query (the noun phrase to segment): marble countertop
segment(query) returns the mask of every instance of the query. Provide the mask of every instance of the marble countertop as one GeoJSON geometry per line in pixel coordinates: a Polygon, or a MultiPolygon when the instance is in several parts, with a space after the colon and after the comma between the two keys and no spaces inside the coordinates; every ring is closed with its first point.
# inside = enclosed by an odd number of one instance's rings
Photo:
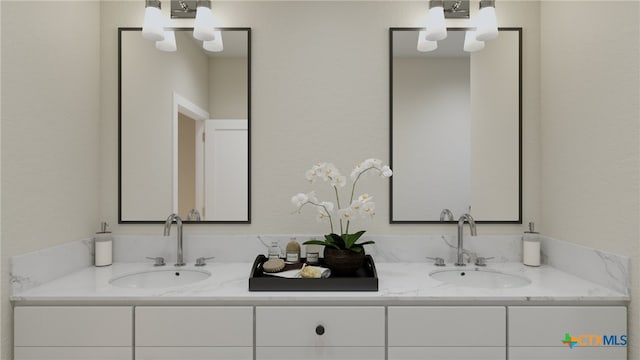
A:
{"type": "MultiPolygon", "coordinates": [[[[403,263],[383,262],[376,264],[379,281],[379,292],[249,292],[248,279],[252,263],[218,263],[214,261],[200,268],[213,273],[207,280],[183,286],[151,289],[135,289],[115,287],[108,280],[120,275],[154,269],[150,263],[116,263],[108,267],[88,267],[24,291],[15,292],[11,299],[16,305],[45,304],[121,305],[130,304],[194,304],[210,305],[221,304],[308,304],[357,305],[380,304],[430,305],[459,303],[484,304],[509,304],[548,305],[560,302],[582,304],[624,304],[630,300],[629,296],[564,272],[547,265],[536,268],[527,267],[519,263],[494,263],[487,265],[488,269],[526,276],[532,283],[523,287],[499,289],[473,288],[445,284],[428,276],[431,271],[444,269],[431,264],[412,262],[403,263]]],[[[161,269],[172,269],[171,265],[161,269]]],[[[189,265],[181,269],[195,267],[189,265]]]]}

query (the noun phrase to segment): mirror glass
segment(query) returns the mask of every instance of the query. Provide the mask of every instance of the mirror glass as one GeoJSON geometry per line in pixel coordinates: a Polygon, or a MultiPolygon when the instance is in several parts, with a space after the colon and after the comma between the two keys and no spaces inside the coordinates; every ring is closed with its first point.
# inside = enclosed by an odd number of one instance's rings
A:
{"type": "Polygon", "coordinates": [[[250,223],[250,154],[249,150],[250,128],[250,28],[221,28],[223,50],[216,52],[204,51],[201,41],[194,40],[191,28],[175,29],[177,52],[164,52],[155,48],[155,42],[143,39],[140,28],[119,28],[119,223],[143,223],[164,221],[170,213],[177,213],[183,219],[203,222],[250,223]]]}
{"type": "Polygon", "coordinates": [[[390,82],[391,162],[394,175],[391,180],[391,223],[428,223],[439,222],[441,211],[446,208],[452,211],[456,218],[469,211],[477,221],[488,223],[521,223],[521,28],[501,28],[497,39],[486,42],[484,49],[471,53],[463,51],[465,28],[449,29],[447,39],[438,42],[438,48],[430,52],[417,52],[419,28],[391,28],[390,33],[390,82]]]}

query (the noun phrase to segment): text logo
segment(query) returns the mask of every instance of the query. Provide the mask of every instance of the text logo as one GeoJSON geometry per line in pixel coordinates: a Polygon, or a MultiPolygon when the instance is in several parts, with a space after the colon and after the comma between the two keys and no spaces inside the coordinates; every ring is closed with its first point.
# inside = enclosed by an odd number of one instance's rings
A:
{"type": "Polygon", "coordinates": [[[627,346],[627,335],[606,335],[584,334],[576,336],[571,336],[570,333],[565,333],[565,337],[561,342],[565,345],[572,349],[576,346],[627,346]]]}

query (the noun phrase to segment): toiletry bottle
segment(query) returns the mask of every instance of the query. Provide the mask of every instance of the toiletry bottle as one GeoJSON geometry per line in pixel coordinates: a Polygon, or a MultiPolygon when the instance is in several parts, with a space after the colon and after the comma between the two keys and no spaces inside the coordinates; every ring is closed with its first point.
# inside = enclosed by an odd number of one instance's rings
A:
{"type": "Polygon", "coordinates": [[[272,241],[270,246],[268,248],[268,259],[279,259],[281,254],[281,251],[277,241],[272,241]]]}
{"type": "Polygon", "coordinates": [[[102,222],[100,231],[96,233],[94,240],[95,240],[95,266],[99,267],[112,265],[112,247],[113,241],[112,236],[110,231],[107,231],[108,224],[106,222],[102,222]]]}
{"type": "Polygon", "coordinates": [[[530,221],[529,226],[529,230],[524,232],[522,239],[523,239],[523,264],[529,266],[533,266],[535,267],[540,266],[540,244],[539,233],[534,231],[534,223],[530,221]]]}
{"type": "Polygon", "coordinates": [[[286,260],[287,262],[296,263],[300,262],[300,255],[301,249],[299,243],[297,242],[295,237],[290,239],[291,241],[287,244],[286,249],[286,260]]]}

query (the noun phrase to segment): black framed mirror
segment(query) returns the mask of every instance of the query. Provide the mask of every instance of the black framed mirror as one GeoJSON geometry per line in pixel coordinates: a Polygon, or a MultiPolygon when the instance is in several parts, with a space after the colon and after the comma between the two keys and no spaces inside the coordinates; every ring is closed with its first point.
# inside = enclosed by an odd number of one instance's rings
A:
{"type": "Polygon", "coordinates": [[[118,28],[118,223],[161,223],[172,213],[177,213],[185,222],[204,223],[251,223],[251,153],[250,149],[251,129],[251,28],[220,28],[223,47],[213,51],[204,51],[202,42],[192,38],[193,28],[174,28],[178,51],[166,52],[156,49],[155,43],[142,37],[141,28],[118,28]]]}
{"type": "Polygon", "coordinates": [[[440,214],[443,209],[450,209],[456,218],[469,211],[479,223],[522,223],[522,28],[500,28],[498,38],[485,43],[484,49],[470,53],[463,50],[466,28],[448,28],[448,38],[439,42],[436,50],[427,52],[417,51],[419,28],[390,28],[389,35],[390,63],[390,162],[394,172],[390,185],[390,223],[440,223],[440,214]]]}

